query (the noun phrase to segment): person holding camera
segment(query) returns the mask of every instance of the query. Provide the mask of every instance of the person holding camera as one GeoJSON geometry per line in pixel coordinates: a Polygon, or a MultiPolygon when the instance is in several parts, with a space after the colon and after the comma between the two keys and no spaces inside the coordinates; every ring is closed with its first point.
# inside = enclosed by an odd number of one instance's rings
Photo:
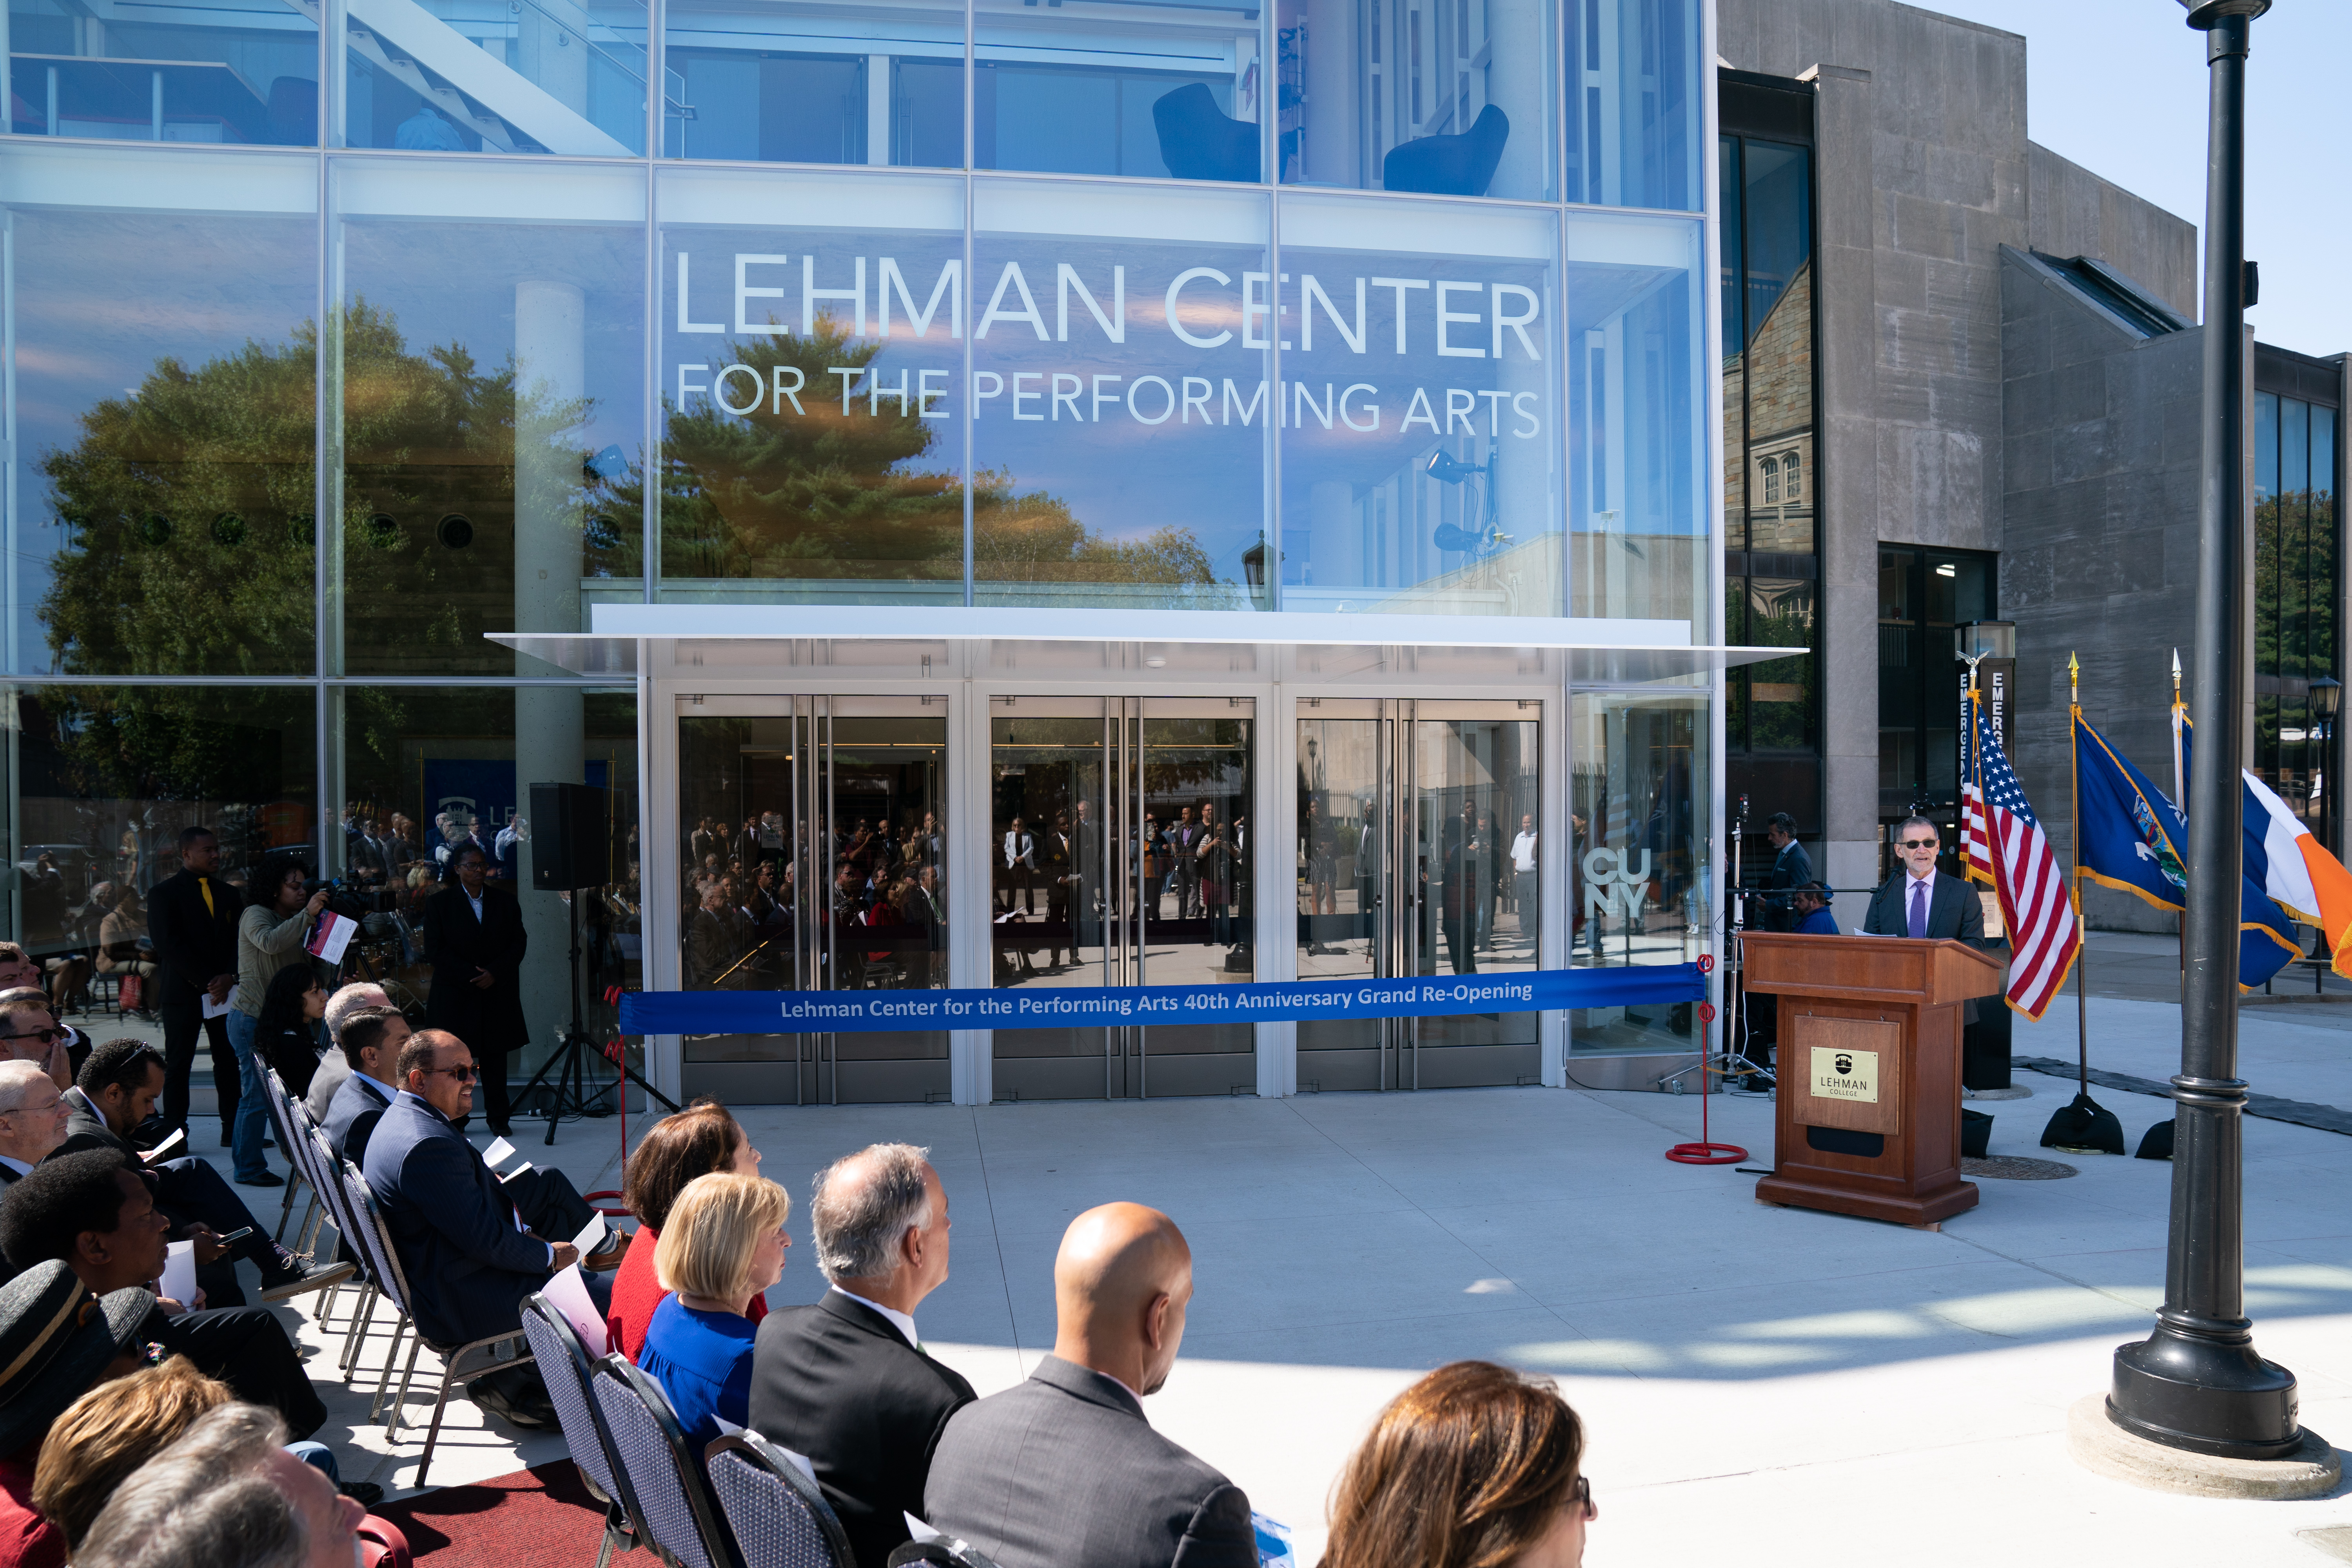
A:
{"type": "Polygon", "coordinates": [[[265,858],[250,884],[247,901],[237,926],[237,983],[229,994],[228,1034],[239,1067],[239,1091],[231,1142],[234,1181],[243,1185],[277,1186],[284,1180],[268,1168],[263,1149],[268,1125],[264,1058],[256,1051],[261,1016],[272,978],[301,950],[306,930],[328,900],[327,888],[313,889],[306,867],[294,857],[274,854],[265,858]]]}

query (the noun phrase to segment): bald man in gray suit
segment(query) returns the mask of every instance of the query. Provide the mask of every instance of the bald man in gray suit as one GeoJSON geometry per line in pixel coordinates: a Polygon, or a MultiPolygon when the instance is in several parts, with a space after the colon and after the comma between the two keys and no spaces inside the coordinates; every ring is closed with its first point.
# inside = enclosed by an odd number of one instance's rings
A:
{"type": "Polygon", "coordinates": [[[1057,1343],[1025,1383],[966,1406],[950,1419],[933,1457],[925,1490],[926,1522],[968,1542],[1005,1568],[1256,1568],[1258,1558],[1247,1497],[1215,1468],[1150,1428],[1140,1398],[1161,1388],[1177,1354],[1192,1286],[1190,1249],[1169,1216],[1137,1204],[1112,1204],[1083,1213],[1067,1229],[1055,1262],[1057,1343]]]}

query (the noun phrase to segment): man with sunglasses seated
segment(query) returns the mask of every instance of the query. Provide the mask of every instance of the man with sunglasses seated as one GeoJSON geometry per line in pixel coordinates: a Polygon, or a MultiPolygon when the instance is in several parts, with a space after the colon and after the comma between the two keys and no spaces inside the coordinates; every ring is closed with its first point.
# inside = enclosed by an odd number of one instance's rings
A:
{"type": "MultiPolygon", "coordinates": [[[[27,1060],[40,1065],[61,1091],[71,1088],[77,1069],[70,1057],[73,1032],[56,1024],[47,994],[34,985],[25,984],[0,990],[0,1052],[6,1059],[27,1060]]],[[[0,952],[0,963],[6,963],[10,955],[0,952]]],[[[18,966],[28,966],[29,961],[17,958],[18,966]]]]}
{"type": "MultiPolygon", "coordinates": [[[[586,1226],[593,1214],[562,1172],[532,1170],[504,1183],[455,1125],[472,1111],[478,1069],[467,1044],[445,1029],[426,1029],[403,1043],[394,1068],[399,1089],[368,1138],[362,1168],[367,1185],[380,1206],[411,1291],[417,1329],[432,1343],[447,1348],[520,1331],[520,1307],[554,1274],[580,1261],[585,1272],[617,1267],[625,1244],[616,1233],[601,1254],[583,1260],[571,1240],[586,1226]]],[[[467,1391],[478,1405],[519,1426],[553,1427],[555,1414],[536,1368],[527,1363],[471,1380],[467,1391]]],[[[609,1293],[609,1281],[595,1272],[584,1278],[601,1310],[609,1293]]]]}
{"type": "Polygon", "coordinates": [[[1939,833],[1934,823],[1916,816],[1906,819],[1896,829],[1895,841],[1900,863],[1895,873],[1874,894],[1862,931],[1865,934],[1960,941],[1973,947],[1986,947],[1981,900],[1964,881],[1937,869],[1939,833]]]}
{"type": "Polygon", "coordinates": [[[215,1307],[240,1306],[244,1300],[230,1258],[249,1258],[260,1271],[263,1301],[274,1301],[334,1283],[352,1272],[347,1264],[313,1265],[310,1259],[277,1245],[233,1189],[206,1161],[194,1156],[148,1163],[131,1142],[131,1134],[149,1116],[165,1084],[165,1058],[151,1042],[126,1037],[105,1041],[91,1049],[75,1085],[62,1096],[68,1106],[67,1136],[56,1156],[93,1149],[108,1149],[140,1161],[154,1194],[155,1205],[171,1222],[171,1237],[194,1240],[200,1283],[215,1307]],[[226,1246],[220,1239],[241,1231],[248,1234],[226,1246]]]}

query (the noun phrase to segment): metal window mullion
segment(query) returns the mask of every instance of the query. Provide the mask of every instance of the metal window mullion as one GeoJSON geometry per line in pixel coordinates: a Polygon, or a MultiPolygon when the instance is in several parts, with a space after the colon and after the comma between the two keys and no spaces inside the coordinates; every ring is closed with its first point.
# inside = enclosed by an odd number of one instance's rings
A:
{"type": "Polygon", "coordinates": [[[963,10],[963,148],[961,181],[963,189],[962,283],[965,302],[961,353],[964,384],[959,403],[961,436],[962,501],[961,604],[968,607],[975,604],[974,412],[971,396],[975,375],[973,337],[976,316],[976,195],[974,173],[976,141],[975,0],[965,0],[963,10]]]}

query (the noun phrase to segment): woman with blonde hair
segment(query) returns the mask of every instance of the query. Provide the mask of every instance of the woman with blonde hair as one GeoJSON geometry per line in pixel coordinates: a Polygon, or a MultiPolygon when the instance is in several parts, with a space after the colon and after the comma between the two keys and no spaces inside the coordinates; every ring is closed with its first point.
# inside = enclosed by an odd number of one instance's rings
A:
{"type": "Polygon", "coordinates": [[[1447,1364],[1420,1380],[1387,1405],[1339,1478],[1333,1499],[1331,1529],[1320,1568],[1580,1568],[1587,1525],[1598,1517],[1588,1480],[1579,1472],[1583,1440],[1580,1422],[1548,1378],[1528,1377],[1491,1363],[1466,1361],[1447,1364]]]}
{"type": "Polygon", "coordinates": [[[654,1311],[637,1363],[667,1393],[690,1450],[698,1455],[720,1435],[719,1421],[746,1425],[755,1334],[750,1304],[781,1278],[790,1238],[784,1228],[791,1204],[784,1188],[761,1176],[721,1172],[698,1176],[684,1187],[660,1229],[653,1258],[657,1282],[670,1293],[654,1311]]]}

